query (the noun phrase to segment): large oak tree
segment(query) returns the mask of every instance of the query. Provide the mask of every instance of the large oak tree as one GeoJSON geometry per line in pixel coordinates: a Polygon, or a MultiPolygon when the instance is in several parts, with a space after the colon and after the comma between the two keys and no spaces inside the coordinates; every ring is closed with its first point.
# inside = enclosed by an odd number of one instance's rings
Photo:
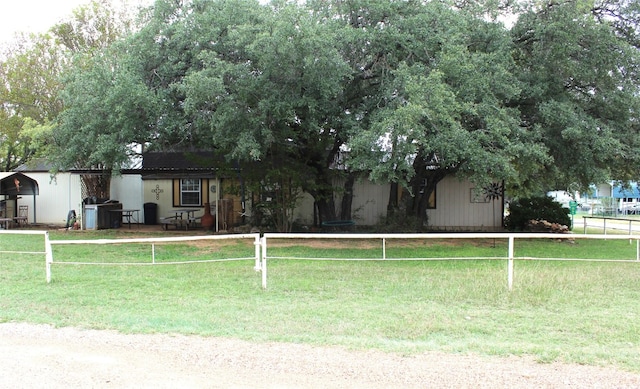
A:
{"type": "MultiPolygon", "coordinates": [[[[467,177],[479,185],[504,181],[513,194],[522,194],[570,184],[582,187],[606,179],[637,179],[639,140],[638,139],[638,8],[633,2],[617,0],[598,2],[569,1],[525,6],[512,30],[493,20],[509,4],[499,2],[385,1],[370,0],[311,1],[301,4],[284,0],[261,6],[256,0],[157,0],[146,26],[123,42],[113,45],[74,70],[65,90],[67,109],[61,117],[59,139],[65,139],[67,149],[61,149],[61,156],[74,152],[89,163],[124,164],[135,145],[155,150],[213,149],[234,164],[259,162],[262,170],[256,180],[271,181],[270,186],[301,188],[315,198],[321,221],[350,216],[348,195],[339,213],[333,199],[339,191],[347,194],[357,173],[405,187],[408,193],[407,212],[423,224],[430,194],[445,176],[467,177]],[[335,188],[334,176],[344,175],[347,188],[335,188]]],[[[390,210],[402,206],[391,195],[390,210]]]]}
{"type": "Polygon", "coordinates": [[[639,78],[640,52],[637,46],[639,16],[637,3],[620,0],[587,2],[575,0],[561,3],[551,2],[536,5],[521,16],[511,32],[514,43],[514,58],[518,66],[516,74],[522,83],[522,92],[511,104],[520,111],[522,131],[530,137],[536,138],[550,158],[543,166],[533,166],[526,159],[520,162],[518,179],[511,182],[514,189],[586,189],[590,184],[618,180],[637,180],[640,164],[640,129],[639,124],[640,100],[639,78]]]}

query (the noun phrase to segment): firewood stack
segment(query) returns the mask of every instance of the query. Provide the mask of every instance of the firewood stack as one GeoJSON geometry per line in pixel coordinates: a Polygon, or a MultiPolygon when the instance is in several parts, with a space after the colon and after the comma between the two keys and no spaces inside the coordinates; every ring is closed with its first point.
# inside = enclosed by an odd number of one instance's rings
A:
{"type": "Polygon", "coordinates": [[[551,223],[545,220],[529,220],[526,227],[527,231],[533,232],[556,233],[563,234],[567,234],[571,233],[571,232],[568,226],[557,223],[551,223]]]}

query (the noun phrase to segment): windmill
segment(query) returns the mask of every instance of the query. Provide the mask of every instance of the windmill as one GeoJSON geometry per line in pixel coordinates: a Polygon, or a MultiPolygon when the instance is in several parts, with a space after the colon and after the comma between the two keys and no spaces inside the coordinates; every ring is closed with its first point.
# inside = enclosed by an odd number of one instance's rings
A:
{"type": "MultiPolygon", "coordinates": [[[[488,185],[483,188],[483,193],[486,200],[492,200],[493,210],[492,216],[494,232],[496,228],[495,207],[495,201],[503,196],[504,192],[504,186],[500,183],[495,182],[488,185]]],[[[495,238],[493,246],[495,247],[495,238]]]]}

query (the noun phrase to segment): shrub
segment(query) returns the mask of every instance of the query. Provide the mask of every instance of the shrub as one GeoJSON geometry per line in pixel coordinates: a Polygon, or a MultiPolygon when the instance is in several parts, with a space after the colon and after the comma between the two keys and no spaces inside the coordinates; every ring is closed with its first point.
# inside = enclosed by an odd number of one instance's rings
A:
{"type": "Polygon", "coordinates": [[[405,209],[399,209],[389,213],[388,212],[387,216],[381,217],[380,221],[375,227],[375,232],[384,233],[413,233],[422,231],[421,220],[415,216],[407,216],[405,209]]]}
{"type": "Polygon", "coordinates": [[[561,204],[556,202],[553,198],[546,196],[536,197],[518,199],[511,202],[509,206],[510,213],[505,219],[505,227],[510,230],[524,230],[527,224],[531,220],[544,220],[551,223],[556,223],[569,226],[571,222],[569,215],[569,209],[563,208],[561,204]]]}

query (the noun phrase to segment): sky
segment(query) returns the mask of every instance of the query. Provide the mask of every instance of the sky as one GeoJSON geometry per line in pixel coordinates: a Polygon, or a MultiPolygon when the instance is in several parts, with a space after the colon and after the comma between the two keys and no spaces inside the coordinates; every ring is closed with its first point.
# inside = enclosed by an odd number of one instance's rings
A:
{"type": "Polygon", "coordinates": [[[16,32],[44,32],[65,17],[71,15],[73,9],[82,4],[85,4],[90,0],[4,0],[2,6],[0,6],[0,41],[5,42],[12,40],[16,32]]]}
{"type": "Polygon", "coordinates": [[[0,43],[4,43],[13,40],[16,32],[44,32],[61,20],[71,15],[73,10],[79,6],[90,2],[90,0],[1,0],[0,11],[0,43]]]}

